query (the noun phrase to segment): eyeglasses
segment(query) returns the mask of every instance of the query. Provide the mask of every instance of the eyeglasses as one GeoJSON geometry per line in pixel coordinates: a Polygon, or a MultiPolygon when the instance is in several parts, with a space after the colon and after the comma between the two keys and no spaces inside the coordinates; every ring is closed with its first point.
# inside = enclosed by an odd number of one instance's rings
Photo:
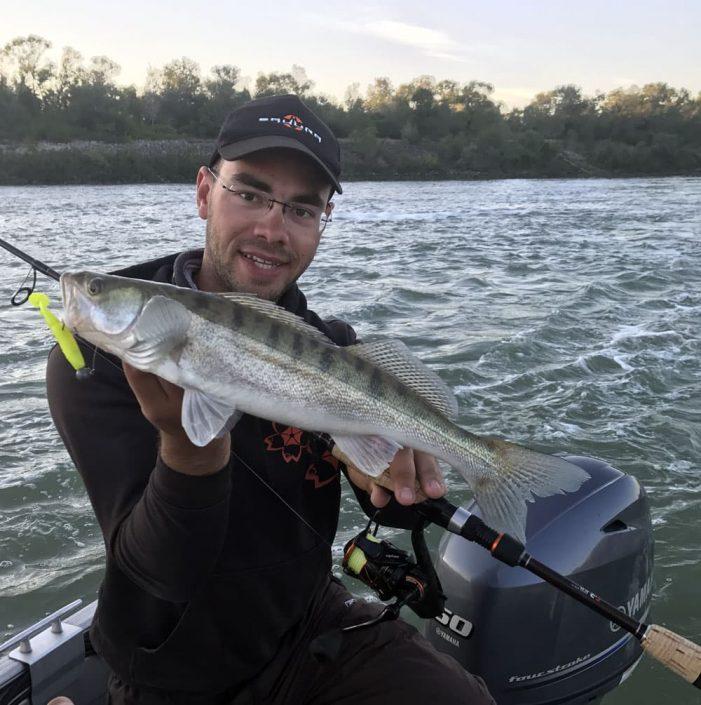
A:
{"type": "Polygon", "coordinates": [[[282,206],[283,219],[290,229],[306,234],[313,233],[321,235],[331,219],[322,208],[310,205],[283,201],[272,198],[267,194],[249,187],[244,189],[238,188],[225,183],[215,171],[208,167],[209,172],[222,188],[233,195],[232,205],[242,216],[256,219],[261,218],[277,203],[282,206]]]}

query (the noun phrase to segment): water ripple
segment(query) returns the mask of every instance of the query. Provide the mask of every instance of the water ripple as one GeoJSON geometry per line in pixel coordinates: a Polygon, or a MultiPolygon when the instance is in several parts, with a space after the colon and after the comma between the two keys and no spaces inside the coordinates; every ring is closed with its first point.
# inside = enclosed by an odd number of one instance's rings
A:
{"type": "MultiPolygon", "coordinates": [[[[695,586],[701,561],[701,411],[701,178],[665,179],[348,184],[321,243],[319,256],[302,281],[311,306],[324,315],[342,315],[355,325],[361,338],[399,337],[443,377],[460,399],[460,422],[474,432],[502,436],[551,452],[564,451],[601,457],[641,479],[651,499],[657,547],[657,620],[673,626],[679,600],[698,613],[695,586]]],[[[49,341],[33,310],[2,308],[5,343],[0,351],[0,597],[0,639],[7,624],[20,625],[78,595],[91,597],[100,579],[102,543],[86,497],[48,417],[43,380],[49,341]]],[[[190,186],[12,187],[0,189],[1,235],[59,268],[109,269],[201,244],[204,226],[194,210],[190,186]]],[[[344,495],[336,551],[365,522],[348,491],[344,495]]],[[[0,259],[0,301],[8,301],[27,269],[5,254],[0,259]]],[[[457,499],[470,496],[455,473],[448,472],[448,483],[457,499]]],[[[701,621],[675,626],[700,641],[701,621]]],[[[42,280],[41,287],[57,300],[57,287],[42,280]]]]}

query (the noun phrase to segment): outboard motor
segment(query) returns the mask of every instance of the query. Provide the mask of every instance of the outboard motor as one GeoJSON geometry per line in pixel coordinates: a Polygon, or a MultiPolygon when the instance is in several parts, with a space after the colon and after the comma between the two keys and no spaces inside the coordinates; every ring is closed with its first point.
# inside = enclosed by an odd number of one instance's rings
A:
{"type": "MultiPolygon", "coordinates": [[[[435,566],[447,599],[442,616],[425,621],[425,634],[436,648],[453,656],[470,672],[483,677],[498,705],[547,705],[597,702],[627,677],[643,654],[639,642],[631,635],[527,571],[501,564],[482,548],[454,534],[444,534],[435,566]]],[[[644,491],[636,479],[617,470],[602,461],[583,457],[568,457],[592,476],[577,492],[537,499],[529,505],[526,531],[528,552],[551,568],[594,591],[636,620],[644,620],[649,609],[653,585],[653,541],[649,507],[644,491]]],[[[481,515],[476,503],[466,507],[473,514],[481,515]]]]}

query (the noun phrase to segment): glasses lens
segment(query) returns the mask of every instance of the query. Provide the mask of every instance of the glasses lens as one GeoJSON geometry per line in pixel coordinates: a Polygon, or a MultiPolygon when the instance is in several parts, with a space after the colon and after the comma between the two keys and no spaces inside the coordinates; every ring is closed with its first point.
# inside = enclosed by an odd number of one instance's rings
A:
{"type": "Polygon", "coordinates": [[[294,203],[281,202],[270,198],[267,194],[253,190],[245,189],[236,189],[224,183],[216,172],[210,169],[210,173],[219,181],[225,190],[229,192],[232,206],[243,216],[261,218],[273,207],[277,204],[282,205],[284,219],[288,226],[297,231],[306,233],[313,232],[322,233],[330,219],[323,210],[310,206],[294,203]]]}
{"type": "Polygon", "coordinates": [[[320,209],[293,203],[284,205],[284,214],[288,224],[300,229],[307,230],[318,230],[321,217],[323,213],[320,209]]]}

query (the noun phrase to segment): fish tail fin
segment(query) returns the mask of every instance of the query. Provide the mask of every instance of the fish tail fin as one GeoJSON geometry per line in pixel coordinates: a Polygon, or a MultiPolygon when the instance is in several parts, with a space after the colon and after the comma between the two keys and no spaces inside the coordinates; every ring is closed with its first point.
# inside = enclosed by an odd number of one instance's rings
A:
{"type": "Polygon", "coordinates": [[[534,496],[544,497],[575,491],[591,476],[577,465],[557,456],[543,454],[503,440],[483,439],[493,453],[492,461],[476,481],[471,482],[477,504],[482,511],[485,522],[497,530],[508,533],[523,543],[526,541],[525,530],[527,510],[526,501],[533,501],[534,496]]]}

